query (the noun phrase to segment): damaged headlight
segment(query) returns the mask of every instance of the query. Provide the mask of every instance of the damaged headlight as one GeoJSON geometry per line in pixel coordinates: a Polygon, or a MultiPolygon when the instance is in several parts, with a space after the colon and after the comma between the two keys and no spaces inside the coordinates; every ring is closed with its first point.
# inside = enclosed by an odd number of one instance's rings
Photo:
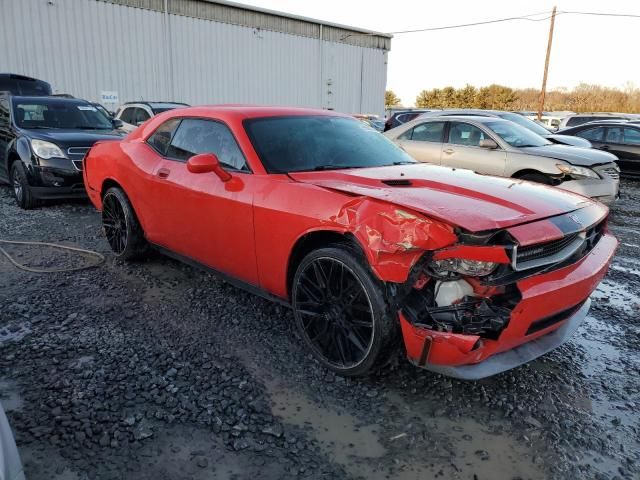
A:
{"type": "Polygon", "coordinates": [[[563,164],[556,164],[557,168],[563,173],[577,179],[584,178],[600,178],[596,172],[588,168],[571,165],[563,164]]]}
{"type": "Polygon", "coordinates": [[[495,270],[498,264],[494,262],[490,262],[457,258],[448,258],[450,259],[434,260],[429,263],[430,269],[435,273],[444,276],[451,272],[457,273],[468,276],[484,276],[489,274],[495,270]]]}

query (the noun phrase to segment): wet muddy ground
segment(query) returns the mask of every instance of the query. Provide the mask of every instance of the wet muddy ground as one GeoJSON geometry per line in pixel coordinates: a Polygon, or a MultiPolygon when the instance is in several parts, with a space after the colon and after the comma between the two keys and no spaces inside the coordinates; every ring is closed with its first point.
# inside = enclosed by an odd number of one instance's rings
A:
{"type": "MultiPolygon", "coordinates": [[[[0,398],[14,429],[28,479],[182,479],[317,478],[513,480],[517,479],[640,478],[640,182],[623,182],[623,196],[613,210],[610,227],[622,243],[609,275],[594,294],[590,317],[568,344],[528,365],[479,382],[462,382],[419,370],[401,360],[373,377],[349,381],[326,372],[306,353],[295,334],[290,311],[235,288],[210,275],[158,255],[135,265],[114,261],[101,234],[99,216],[88,203],[56,204],[26,212],[18,210],[7,187],[0,187],[0,238],[56,242],[96,250],[106,255],[106,262],[98,268],[79,272],[41,275],[18,271],[0,255],[0,398]]],[[[47,268],[93,261],[47,248],[6,247],[18,261],[47,268]]]]}

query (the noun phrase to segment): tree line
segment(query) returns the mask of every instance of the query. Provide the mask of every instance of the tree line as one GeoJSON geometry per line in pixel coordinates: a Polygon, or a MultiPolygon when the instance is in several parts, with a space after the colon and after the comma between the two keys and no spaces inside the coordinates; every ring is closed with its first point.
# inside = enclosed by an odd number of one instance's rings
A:
{"type": "MultiPolygon", "coordinates": [[[[514,89],[506,86],[495,84],[479,88],[468,84],[461,88],[447,87],[422,90],[415,99],[415,106],[421,108],[471,108],[528,111],[536,111],[538,107],[539,95],[539,90],[533,88],[521,89],[514,89]]],[[[582,83],[572,89],[560,88],[546,92],[544,111],[572,111],[577,112],[606,111],[636,113],[640,112],[640,89],[630,84],[621,89],[590,84],[582,83]]],[[[402,102],[393,91],[389,90],[385,94],[387,106],[400,106],[402,102]]]]}

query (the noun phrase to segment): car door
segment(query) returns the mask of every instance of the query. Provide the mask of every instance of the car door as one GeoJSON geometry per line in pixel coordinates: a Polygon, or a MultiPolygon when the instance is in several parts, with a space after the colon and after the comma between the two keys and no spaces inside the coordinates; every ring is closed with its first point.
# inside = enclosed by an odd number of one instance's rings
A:
{"type": "Polygon", "coordinates": [[[499,147],[494,149],[485,148],[479,146],[480,141],[486,139],[495,140],[485,131],[479,127],[465,122],[451,121],[446,134],[446,140],[442,148],[441,165],[453,167],[470,169],[479,173],[501,176],[505,174],[506,152],[499,147]]]}
{"type": "Polygon", "coordinates": [[[599,147],[617,156],[619,160],[617,162],[623,174],[640,174],[640,129],[633,127],[625,127],[617,126],[615,127],[607,127],[604,143],[599,147]]]}
{"type": "Polygon", "coordinates": [[[417,125],[400,135],[396,141],[398,145],[417,161],[440,164],[444,132],[445,121],[439,121],[437,122],[425,122],[417,125]]]}
{"type": "MultiPolygon", "coordinates": [[[[171,140],[158,165],[151,188],[157,206],[148,218],[150,225],[147,234],[150,241],[181,255],[190,258],[217,270],[254,285],[258,285],[253,222],[253,188],[255,183],[244,156],[231,131],[224,123],[209,119],[183,118],[172,136],[171,140]],[[186,163],[191,156],[201,153],[215,153],[223,167],[233,174],[232,180],[224,182],[214,173],[196,174],[189,172],[186,163]]],[[[153,142],[153,134],[149,140],[153,142]]]]}

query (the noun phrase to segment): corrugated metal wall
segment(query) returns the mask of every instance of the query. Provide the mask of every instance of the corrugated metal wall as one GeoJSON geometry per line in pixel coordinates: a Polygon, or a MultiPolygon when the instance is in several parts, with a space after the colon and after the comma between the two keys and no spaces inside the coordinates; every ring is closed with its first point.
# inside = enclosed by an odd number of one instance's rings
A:
{"type": "MultiPolygon", "coordinates": [[[[251,27],[225,22],[196,18],[197,1],[193,0],[183,4],[186,14],[165,13],[159,9],[164,0],[137,0],[145,8],[136,8],[118,4],[132,1],[62,0],[0,0],[0,72],[20,73],[48,80],[57,91],[99,102],[101,91],[117,91],[120,102],[144,99],[181,101],[192,104],[223,103],[252,103],[323,107],[345,112],[383,113],[387,53],[383,44],[380,48],[363,47],[336,40],[319,40],[339,35],[339,29],[295,20],[283,27],[305,30],[295,34],[277,31],[277,21],[267,17],[259,21],[273,22],[274,29],[251,27]]],[[[230,14],[209,9],[217,15],[230,14]]],[[[176,2],[168,11],[176,11],[176,2]]]]}

